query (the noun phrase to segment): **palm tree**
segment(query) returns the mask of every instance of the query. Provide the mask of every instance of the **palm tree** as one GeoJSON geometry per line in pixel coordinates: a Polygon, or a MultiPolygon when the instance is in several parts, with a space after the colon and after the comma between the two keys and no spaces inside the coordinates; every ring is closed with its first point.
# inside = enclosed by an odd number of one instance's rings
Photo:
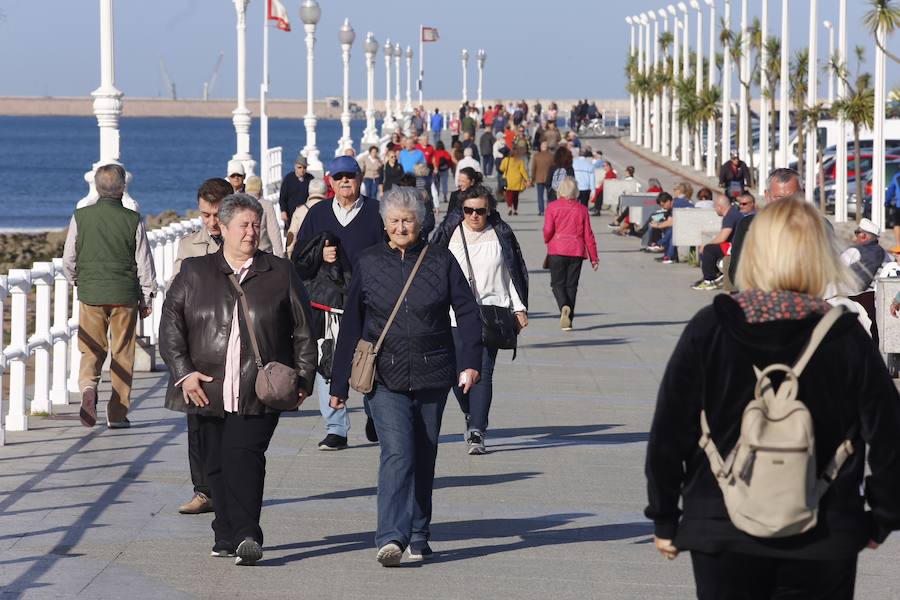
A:
{"type": "MultiPolygon", "coordinates": [[[[769,139],[770,147],[769,156],[771,163],[769,170],[770,172],[775,169],[775,160],[776,138],[777,125],[775,117],[775,89],[780,80],[780,60],[781,42],[779,38],[771,36],[766,40],[765,46],[767,54],[766,71],[766,77],[768,88],[763,96],[768,100],[768,104],[770,131],[769,139]]],[[[782,143],[786,144],[788,140],[782,140],[782,143]]]]}
{"type": "Polygon", "coordinates": [[[890,36],[896,29],[900,28],[900,5],[896,4],[893,0],[868,0],[872,8],[863,16],[863,23],[869,31],[874,37],[876,45],[889,57],[895,62],[900,63],[900,58],[888,51],[885,44],[886,40],[879,39],[879,34],[883,29],[886,36],[890,36]]]}
{"type": "MultiPolygon", "coordinates": [[[[744,33],[736,32],[726,28],[720,34],[723,40],[723,44],[727,49],[736,68],[736,75],[740,85],[744,88],[749,99],[753,82],[759,80],[760,64],[760,50],[762,45],[760,20],[756,18],[748,28],[747,33],[749,51],[751,55],[751,66],[748,80],[742,79],[740,65],[744,55],[744,33]]],[[[749,109],[746,116],[748,140],[738,139],[738,147],[746,146],[750,160],[749,171],[754,172],[752,133],[752,116],[749,109]]]]}
{"type": "Polygon", "coordinates": [[[833,105],[833,110],[840,116],[851,123],[853,128],[856,181],[856,192],[857,204],[856,219],[858,223],[862,217],[862,209],[863,191],[861,169],[860,129],[864,127],[871,128],[874,124],[875,95],[872,87],[870,74],[860,72],[864,56],[864,49],[858,45],[855,50],[857,61],[857,75],[854,83],[850,83],[849,70],[846,65],[833,60],[833,69],[837,77],[841,78],[847,89],[845,97],[836,100],[833,105]]]}
{"type": "Polygon", "coordinates": [[[691,76],[680,80],[676,84],[676,92],[678,95],[680,104],[676,116],[679,123],[687,127],[692,139],[697,132],[700,121],[698,117],[698,112],[699,98],[696,93],[696,79],[691,76]]]}
{"type": "MultiPolygon", "coordinates": [[[[803,112],[809,127],[812,131],[817,131],[819,122],[823,115],[829,116],[824,102],[819,102],[813,105],[805,107],[803,112]]],[[[819,209],[824,215],[825,211],[825,200],[824,171],[821,167],[818,174],[819,198],[819,209]]],[[[817,144],[817,164],[822,165],[824,150],[822,144],[817,144]]]]}
{"type": "MultiPolygon", "coordinates": [[[[805,144],[804,125],[804,114],[805,104],[808,88],[808,70],[809,52],[807,47],[795,53],[794,59],[790,66],[790,97],[794,110],[794,119],[797,135],[798,173],[804,173],[804,148],[805,144]]],[[[781,145],[787,152],[788,140],[781,140],[781,145]]]]}

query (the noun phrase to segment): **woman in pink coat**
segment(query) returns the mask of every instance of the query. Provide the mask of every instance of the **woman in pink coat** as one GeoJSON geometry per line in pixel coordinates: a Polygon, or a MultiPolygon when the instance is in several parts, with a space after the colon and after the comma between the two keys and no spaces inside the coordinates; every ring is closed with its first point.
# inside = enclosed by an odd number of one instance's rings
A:
{"type": "Polygon", "coordinates": [[[548,249],[548,264],[551,274],[551,287],[560,310],[560,326],[563,331],[571,331],[578,285],[583,260],[589,257],[593,270],[597,270],[598,264],[597,248],[587,207],[577,201],[578,187],[576,180],[572,177],[565,177],[558,187],[558,198],[549,204],[546,211],[543,232],[544,239],[548,249]]]}

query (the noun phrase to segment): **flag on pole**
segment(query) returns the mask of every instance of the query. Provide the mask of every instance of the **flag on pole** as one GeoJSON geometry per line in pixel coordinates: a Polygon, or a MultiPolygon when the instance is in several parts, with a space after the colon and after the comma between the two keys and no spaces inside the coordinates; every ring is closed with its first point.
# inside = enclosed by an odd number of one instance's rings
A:
{"type": "Polygon", "coordinates": [[[439,40],[439,36],[437,28],[431,27],[421,27],[421,42],[435,42],[439,40]]]}
{"type": "Polygon", "coordinates": [[[287,32],[291,31],[291,28],[288,16],[288,12],[280,0],[268,0],[268,19],[276,21],[277,23],[276,27],[281,30],[287,32]]]}

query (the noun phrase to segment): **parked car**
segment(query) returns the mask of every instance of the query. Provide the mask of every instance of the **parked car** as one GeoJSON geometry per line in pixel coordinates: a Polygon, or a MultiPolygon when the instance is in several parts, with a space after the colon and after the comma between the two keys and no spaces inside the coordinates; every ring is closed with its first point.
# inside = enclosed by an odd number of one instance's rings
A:
{"type": "MultiPolygon", "coordinates": [[[[871,212],[873,170],[871,168],[862,175],[863,187],[863,200],[864,212],[863,216],[869,216],[871,212]]],[[[848,200],[848,214],[855,216],[857,203],[856,186],[856,178],[848,178],[847,186],[848,200]]],[[[886,160],[885,167],[885,186],[887,186],[900,169],[900,159],[886,160]]],[[[827,182],[825,188],[826,194],[826,210],[833,213],[835,208],[835,181],[827,182]]]]}

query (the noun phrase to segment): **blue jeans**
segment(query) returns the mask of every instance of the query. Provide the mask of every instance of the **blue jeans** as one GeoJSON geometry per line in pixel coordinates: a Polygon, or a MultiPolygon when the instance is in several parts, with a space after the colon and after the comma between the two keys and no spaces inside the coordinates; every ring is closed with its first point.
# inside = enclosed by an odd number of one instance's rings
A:
{"type": "Polygon", "coordinates": [[[394,540],[404,548],[412,542],[428,541],[430,537],[430,525],[432,514],[432,494],[439,437],[443,412],[449,390],[442,388],[410,392],[395,392],[376,384],[369,407],[379,437],[380,459],[378,476],[376,546],[380,547],[394,540]]]}
{"type": "Polygon", "coordinates": [[[347,437],[350,429],[350,422],[349,415],[346,409],[332,409],[329,405],[330,395],[329,386],[320,373],[316,372],[314,386],[318,396],[320,412],[325,421],[327,434],[334,434],[343,437],[347,437]]]}
{"type": "MultiPolygon", "coordinates": [[[[497,356],[498,350],[484,347],[483,351],[481,367],[479,371],[480,377],[478,383],[471,387],[468,394],[463,394],[461,387],[455,385],[452,389],[463,413],[470,416],[467,434],[472,431],[477,431],[483,434],[487,430],[492,399],[492,378],[497,356]]],[[[463,354],[462,341],[458,333],[458,329],[453,327],[453,337],[457,357],[463,354]]]]}
{"type": "Polygon", "coordinates": [[[486,177],[490,177],[493,172],[494,161],[493,156],[489,155],[482,155],[482,161],[483,175],[486,177]]]}
{"type": "Polygon", "coordinates": [[[364,181],[365,191],[365,195],[373,199],[377,199],[378,185],[378,179],[372,178],[365,178],[364,181]]]}
{"type": "Polygon", "coordinates": [[[665,248],[665,255],[674,261],[677,257],[677,250],[672,241],[672,233],[673,229],[670,227],[665,230],[665,232],[657,244],[665,248]]]}
{"type": "Polygon", "coordinates": [[[545,211],[545,198],[546,184],[542,183],[537,183],[535,187],[537,191],[537,199],[539,214],[543,215],[545,211]]]}
{"type": "Polygon", "coordinates": [[[450,168],[442,171],[438,169],[437,176],[436,187],[441,197],[441,201],[445,203],[448,201],[448,183],[451,172],[450,168]]]}

